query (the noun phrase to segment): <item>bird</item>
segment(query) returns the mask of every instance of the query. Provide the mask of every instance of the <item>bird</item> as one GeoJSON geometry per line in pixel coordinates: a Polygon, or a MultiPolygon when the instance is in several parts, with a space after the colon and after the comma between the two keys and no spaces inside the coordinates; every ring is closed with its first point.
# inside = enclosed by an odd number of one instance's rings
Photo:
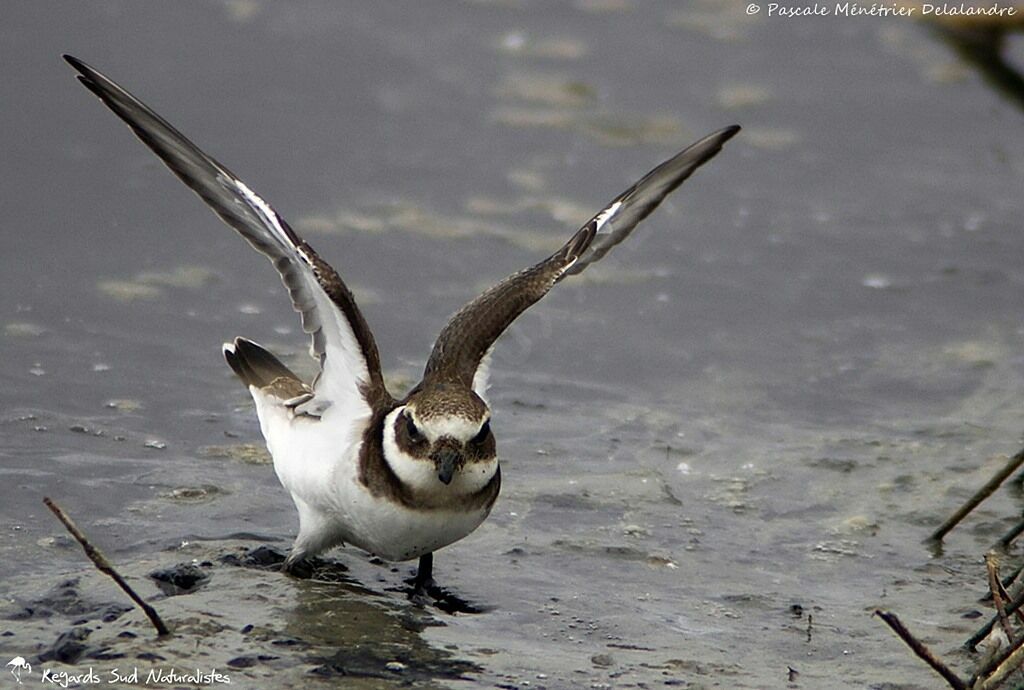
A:
{"type": "Polygon", "coordinates": [[[314,381],[305,382],[261,345],[240,336],[223,346],[223,357],[251,395],[276,474],[297,507],[299,530],[282,569],[289,574],[309,576],[309,559],[335,546],[349,544],[392,563],[418,559],[412,592],[440,597],[433,575],[433,553],[469,535],[486,519],[496,502],[502,481],[487,395],[492,351],[496,341],[515,319],[562,280],[579,273],[625,239],[642,220],[741,129],[736,124],[711,133],[653,169],[588,220],[555,253],[497,283],[457,311],[441,331],[426,362],[421,380],[402,397],[393,396],[385,384],[379,352],[371,329],[342,278],[268,203],[235,175],[121,86],[79,59],[64,54],[80,82],[129,127],[175,175],[276,268],[310,341],[310,353],[320,367],[314,381]]]}

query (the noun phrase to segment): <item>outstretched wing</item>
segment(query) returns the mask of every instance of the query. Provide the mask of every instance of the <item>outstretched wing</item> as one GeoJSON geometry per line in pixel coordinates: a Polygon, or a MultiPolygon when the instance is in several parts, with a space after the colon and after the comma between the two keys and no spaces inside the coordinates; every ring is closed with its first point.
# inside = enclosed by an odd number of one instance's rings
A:
{"type": "Polygon", "coordinates": [[[563,277],[578,273],[601,258],[613,247],[619,243],[673,191],[699,167],[718,153],[725,142],[740,130],[740,126],[732,126],[710,134],[651,171],[630,188],[618,196],[590,220],[558,251],[537,265],[512,275],[488,290],[457,312],[442,331],[427,363],[424,380],[455,381],[471,387],[483,398],[487,386],[489,355],[495,341],[520,314],[540,299],[563,277]]]}
{"type": "Polygon", "coordinates": [[[706,136],[655,168],[610,203],[587,224],[596,224],[597,236],[583,257],[566,271],[565,275],[578,274],[591,264],[601,259],[610,249],[624,240],[642,220],[646,218],[665,198],[691,176],[695,170],[719,153],[725,143],[741,130],[740,126],[735,125],[721,129],[706,136]]]}
{"type": "Polygon", "coordinates": [[[76,58],[65,54],[64,59],[79,72],[78,80],[129,126],[136,135],[189,187],[223,220],[273,263],[289,293],[293,306],[301,315],[303,330],[312,336],[311,355],[320,361],[321,370],[314,385],[315,395],[323,403],[374,407],[379,402],[390,399],[383,382],[378,351],[371,332],[350,291],[333,268],[321,259],[268,204],[225,167],[202,151],[156,113],[110,79],[76,58]]]}

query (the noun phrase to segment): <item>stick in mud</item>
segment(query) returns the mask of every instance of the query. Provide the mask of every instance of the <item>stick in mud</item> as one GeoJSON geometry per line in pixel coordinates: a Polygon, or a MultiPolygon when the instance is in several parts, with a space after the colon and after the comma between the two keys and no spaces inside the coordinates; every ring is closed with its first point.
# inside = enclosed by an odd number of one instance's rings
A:
{"type": "Polygon", "coordinates": [[[876,609],[874,614],[880,617],[911,649],[916,655],[931,666],[955,690],[967,690],[967,684],[956,675],[942,660],[938,658],[906,628],[897,616],[892,612],[876,609]]]}
{"type": "Polygon", "coordinates": [[[112,578],[115,582],[144,612],[157,630],[159,636],[169,635],[170,632],[154,608],[144,601],[127,583],[106,558],[88,539],[85,535],[65,512],[54,502],[48,497],[44,497],[43,502],[84,549],[86,555],[96,567],[100,571],[112,578]]]}
{"type": "Polygon", "coordinates": [[[1005,534],[996,542],[996,546],[1004,550],[1006,550],[1013,541],[1024,532],[1024,519],[1022,519],[1010,530],[1005,534]]]}
{"type": "Polygon", "coordinates": [[[988,553],[985,557],[985,562],[990,590],[997,613],[1004,632],[1008,640],[1012,642],[1014,637],[1012,628],[1009,621],[1005,608],[1002,588],[998,572],[998,560],[994,553],[988,553]]]}
{"type": "Polygon", "coordinates": [[[976,690],[992,690],[999,687],[1008,677],[1024,663],[1024,637],[1017,640],[1014,644],[1009,646],[1007,650],[990,664],[990,668],[983,669],[973,681],[970,687],[976,690]]]}
{"type": "Polygon", "coordinates": [[[995,475],[936,530],[928,537],[927,542],[938,542],[975,508],[999,488],[1002,483],[1016,470],[1024,463],[1024,448],[1015,454],[999,472],[995,475]]]}
{"type": "Polygon", "coordinates": [[[1016,568],[1008,575],[1002,579],[1002,586],[1005,588],[1009,588],[1018,578],[1024,570],[1024,564],[1021,564],[1016,568]]]}
{"type": "MultiPolygon", "coordinates": [[[[970,651],[974,651],[978,644],[986,638],[999,619],[998,615],[992,617],[989,622],[980,628],[972,637],[968,639],[964,646],[970,651]]],[[[1005,611],[1007,615],[1013,614],[1024,605],[1024,591],[1021,591],[1014,599],[1005,605],[1005,611]]]]}
{"type": "MultiPolygon", "coordinates": [[[[1007,575],[1001,578],[1001,585],[1004,591],[1005,590],[1013,585],[1024,570],[1024,564],[1021,564],[1007,575]]],[[[990,592],[983,597],[981,601],[987,602],[993,600],[990,592]]],[[[1004,595],[1004,599],[1007,600],[1011,597],[1004,595]]],[[[1022,618],[1022,623],[1024,623],[1024,618],[1022,618]]]]}

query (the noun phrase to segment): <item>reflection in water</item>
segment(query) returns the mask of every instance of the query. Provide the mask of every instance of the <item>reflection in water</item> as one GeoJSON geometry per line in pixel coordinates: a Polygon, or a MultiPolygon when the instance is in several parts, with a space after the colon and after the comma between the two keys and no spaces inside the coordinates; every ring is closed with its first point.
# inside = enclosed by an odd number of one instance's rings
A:
{"type": "Polygon", "coordinates": [[[465,678],[465,674],[480,670],[475,664],[456,659],[450,653],[430,646],[419,633],[428,626],[443,625],[422,610],[396,604],[372,595],[361,587],[330,582],[307,581],[298,584],[298,600],[287,616],[285,632],[314,645],[321,645],[319,664],[310,672],[323,678],[367,679],[390,680],[402,685],[432,680],[465,678]]]}

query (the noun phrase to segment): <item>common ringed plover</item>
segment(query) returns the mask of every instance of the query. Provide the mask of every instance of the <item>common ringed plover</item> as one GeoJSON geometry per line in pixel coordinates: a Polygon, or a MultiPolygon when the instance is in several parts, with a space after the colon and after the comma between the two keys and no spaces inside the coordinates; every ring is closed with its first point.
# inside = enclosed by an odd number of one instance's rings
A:
{"type": "Polygon", "coordinates": [[[140,101],[104,75],[72,56],[63,56],[79,74],[78,79],[124,122],[154,153],[224,221],[274,264],[311,340],[311,354],[321,367],[313,383],[304,382],[262,346],[240,337],[223,346],[224,358],[252,395],[262,431],[280,482],[291,495],[299,513],[299,531],[284,569],[297,574],[307,568],[306,559],[336,545],[351,544],[391,562],[419,558],[415,592],[440,592],[432,580],[432,553],[469,535],[487,518],[499,493],[501,477],[487,396],[489,361],[494,343],[509,325],[564,277],[580,272],[611,250],[703,163],[711,159],[740,128],[733,125],[708,135],[655,168],[590,219],[556,253],[498,283],[459,310],[441,331],[427,362],[421,382],[399,400],[386,389],[375,339],[350,290],[338,275],[258,194],[140,101]]]}

